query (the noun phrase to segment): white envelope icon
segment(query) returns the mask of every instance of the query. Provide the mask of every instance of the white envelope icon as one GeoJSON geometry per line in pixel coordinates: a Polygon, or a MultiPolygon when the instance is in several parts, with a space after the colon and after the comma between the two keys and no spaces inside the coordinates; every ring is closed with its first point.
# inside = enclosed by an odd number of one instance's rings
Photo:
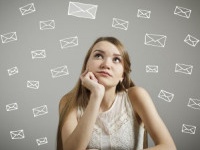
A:
{"type": "Polygon", "coordinates": [[[196,128],[196,126],[183,124],[182,127],[182,132],[184,133],[195,134],[196,128]]]}
{"type": "Polygon", "coordinates": [[[63,39],[60,40],[61,47],[62,49],[70,47],[73,47],[78,45],[78,38],[76,35],[75,37],[71,37],[63,39]]]}
{"type": "Polygon", "coordinates": [[[68,13],[68,15],[70,15],[83,18],[95,19],[96,15],[98,5],[97,7],[97,5],[87,4],[76,2],[69,2],[68,13]]]}
{"type": "Polygon", "coordinates": [[[177,6],[176,7],[174,13],[174,14],[182,17],[189,18],[191,13],[191,10],[183,7],[177,6]]]}
{"type": "Polygon", "coordinates": [[[14,67],[7,70],[8,72],[9,77],[10,76],[18,73],[18,68],[16,67],[14,67]]]}
{"type": "Polygon", "coordinates": [[[164,90],[161,90],[158,96],[160,98],[168,102],[171,102],[174,97],[174,94],[171,93],[164,90]]]}
{"type": "Polygon", "coordinates": [[[46,54],[45,50],[34,50],[36,51],[31,51],[32,59],[41,58],[46,58],[46,54]]]}
{"type": "Polygon", "coordinates": [[[191,75],[192,73],[193,66],[191,65],[181,64],[177,63],[175,67],[175,72],[177,72],[191,75]]]}
{"type": "Polygon", "coordinates": [[[63,66],[59,67],[56,68],[52,69],[51,70],[52,78],[55,78],[67,75],[69,74],[67,67],[68,66],[63,66]]]}
{"type": "Polygon", "coordinates": [[[53,20],[49,20],[47,21],[40,21],[40,30],[54,29],[55,29],[55,21],[53,20]]]}
{"type": "Polygon", "coordinates": [[[46,105],[45,105],[31,109],[33,110],[33,114],[35,118],[36,117],[47,114],[48,113],[48,109],[46,105]]]}
{"type": "Polygon", "coordinates": [[[27,81],[27,87],[30,88],[35,89],[39,89],[39,81],[27,81]]]}
{"type": "Polygon", "coordinates": [[[166,43],[167,36],[163,35],[153,34],[147,34],[146,32],[145,39],[144,45],[145,43],[145,45],[149,45],[159,47],[164,47],[165,45],[165,41],[166,43]]]}
{"type": "Polygon", "coordinates": [[[37,145],[40,146],[41,145],[49,143],[48,142],[47,137],[42,138],[36,139],[37,145]]]}
{"type": "Polygon", "coordinates": [[[24,6],[19,8],[22,15],[26,15],[32,13],[36,11],[34,5],[34,3],[29,3],[31,4],[28,4],[24,6]]]}
{"type": "Polygon", "coordinates": [[[128,29],[129,22],[121,19],[115,18],[113,18],[112,27],[121,29],[126,30],[128,29]]]}
{"type": "Polygon", "coordinates": [[[158,66],[154,65],[146,65],[146,72],[149,73],[158,73],[158,66]]]}
{"type": "Polygon", "coordinates": [[[13,103],[11,104],[7,104],[6,107],[6,111],[11,111],[19,109],[18,108],[18,104],[17,103],[13,103]]]}
{"type": "Polygon", "coordinates": [[[191,46],[195,47],[199,41],[200,40],[188,34],[184,40],[184,42],[190,45],[191,46]]]}
{"type": "Polygon", "coordinates": [[[139,9],[138,8],[137,17],[144,18],[148,18],[149,20],[151,12],[151,11],[139,9]]]}
{"type": "Polygon", "coordinates": [[[198,99],[194,99],[190,98],[187,106],[192,108],[195,109],[199,109],[200,111],[200,100],[198,99]]]}
{"type": "Polygon", "coordinates": [[[17,41],[17,36],[16,32],[9,32],[11,33],[7,33],[2,35],[1,36],[2,43],[6,43],[14,41],[17,41]]]}
{"type": "Polygon", "coordinates": [[[10,131],[11,138],[14,139],[24,139],[25,138],[24,131],[22,130],[18,130],[14,131],[10,131]]]}

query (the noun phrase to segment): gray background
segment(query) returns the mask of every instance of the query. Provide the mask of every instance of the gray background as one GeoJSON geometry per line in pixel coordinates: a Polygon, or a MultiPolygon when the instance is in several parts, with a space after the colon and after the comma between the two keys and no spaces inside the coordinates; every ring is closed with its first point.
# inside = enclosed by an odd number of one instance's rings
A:
{"type": "MultiPolygon", "coordinates": [[[[199,18],[200,12],[200,0],[194,0],[111,0],[107,1],[103,0],[83,0],[78,2],[98,5],[96,19],[92,19],[80,18],[68,15],[69,0],[0,0],[0,35],[11,32],[17,32],[17,41],[10,42],[5,44],[0,43],[0,146],[0,150],[33,150],[37,149],[50,150],[55,149],[57,125],[58,123],[58,106],[60,98],[74,86],[79,77],[80,71],[84,57],[88,49],[95,39],[100,36],[114,36],[120,39],[124,44],[131,58],[132,66],[132,78],[137,85],[143,87],[149,92],[156,107],[159,113],[169,130],[179,150],[197,150],[200,146],[199,142],[200,136],[200,123],[199,118],[200,110],[189,108],[187,105],[189,98],[193,98],[200,99],[199,91],[200,59],[199,42],[196,47],[192,47],[184,42],[185,37],[190,34],[200,39],[200,22],[199,18]],[[168,37],[164,48],[144,45],[144,38],[146,33],[151,33],[165,35],[168,37]],[[61,49],[59,40],[73,36],[78,36],[79,44],[75,47],[61,49]],[[194,66],[192,74],[190,75],[179,73],[175,73],[175,63],[189,64],[194,66]],[[50,70],[67,64],[69,75],[56,78],[52,78],[50,70]],[[119,18],[130,22],[127,31],[118,29],[112,27],[112,18],[119,18]],[[184,7],[193,10],[189,19],[174,15],[174,11],[176,6],[184,7]],[[54,20],[56,25],[54,30],[40,30],[39,25],[39,21],[54,20]],[[33,2],[37,11],[24,16],[21,15],[19,8],[33,2]],[[169,103],[157,97],[161,89],[168,91],[174,94],[174,99],[169,103]],[[48,108],[48,114],[34,118],[32,109],[46,104],[48,108]],[[31,51],[45,49],[47,57],[44,59],[31,59],[31,51]],[[18,140],[11,140],[10,131],[24,129],[25,138],[18,140]],[[137,18],[137,13],[138,9],[151,10],[151,19],[137,18]],[[192,125],[196,126],[196,134],[192,134],[182,133],[182,124],[192,125]],[[25,87],[27,80],[36,80],[40,82],[40,87],[36,90],[25,87]],[[145,68],[146,65],[159,65],[159,73],[146,73],[145,68]],[[12,103],[18,103],[19,109],[10,112],[6,111],[6,105],[12,103]],[[36,138],[47,137],[49,143],[37,147],[36,138]],[[7,69],[11,68],[17,66],[20,72],[12,76],[8,75],[7,69]]],[[[150,138],[150,145],[154,145],[150,138]]]]}

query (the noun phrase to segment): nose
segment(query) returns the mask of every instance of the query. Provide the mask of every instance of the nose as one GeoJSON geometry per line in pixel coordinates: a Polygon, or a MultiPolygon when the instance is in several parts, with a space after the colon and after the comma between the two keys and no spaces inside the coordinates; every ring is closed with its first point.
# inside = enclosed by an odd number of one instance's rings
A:
{"type": "Polygon", "coordinates": [[[106,69],[110,69],[112,64],[112,61],[108,58],[106,58],[106,60],[105,58],[101,64],[101,68],[106,69]]]}

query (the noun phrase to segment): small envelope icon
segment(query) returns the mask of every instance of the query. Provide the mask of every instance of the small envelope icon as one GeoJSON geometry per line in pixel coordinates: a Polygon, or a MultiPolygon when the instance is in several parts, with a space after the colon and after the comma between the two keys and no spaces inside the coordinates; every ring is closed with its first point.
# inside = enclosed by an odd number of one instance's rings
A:
{"type": "Polygon", "coordinates": [[[171,93],[164,90],[161,90],[158,96],[160,98],[168,102],[171,102],[174,97],[174,94],[171,93]]]}
{"type": "Polygon", "coordinates": [[[34,5],[34,3],[29,3],[31,4],[28,4],[24,6],[19,8],[22,15],[26,15],[32,13],[36,11],[34,5]]]}
{"type": "Polygon", "coordinates": [[[67,67],[68,66],[63,66],[59,67],[56,68],[52,69],[51,70],[52,78],[55,78],[67,75],[69,74],[67,67]]]}
{"type": "Polygon", "coordinates": [[[22,130],[18,130],[14,131],[10,131],[11,138],[14,139],[24,139],[25,138],[24,131],[22,130]]]}
{"type": "Polygon", "coordinates": [[[184,40],[184,42],[190,45],[191,46],[195,47],[199,41],[200,40],[188,34],[184,40]]]}
{"type": "Polygon", "coordinates": [[[14,41],[17,41],[17,37],[16,32],[9,32],[11,33],[7,33],[2,35],[1,36],[2,43],[6,43],[14,41]]]}
{"type": "Polygon", "coordinates": [[[121,19],[115,18],[113,18],[112,27],[121,29],[126,30],[128,29],[129,22],[121,19]]]}
{"type": "Polygon", "coordinates": [[[40,146],[41,145],[49,143],[48,142],[47,137],[42,138],[36,139],[37,145],[40,146]]]}
{"type": "Polygon", "coordinates": [[[174,13],[174,14],[182,17],[189,18],[191,13],[191,10],[183,7],[177,6],[176,7],[174,13]]]}
{"type": "Polygon", "coordinates": [[[187,106],[192,108],[195,109],[199,109],[200,111],[200,100],[196,99],[194,99],[190,98],[187,106]]]}
{"type": "Polygon", "coordinates": [[[41,58],[46,58],[46,54],[45,50],[34,50],[36,51],[31,51],[32,59],[41,58]]]}
{"type": "Polygon", "coordinates": [[[165,35],[151,34],[147,34],[146,32],[145,39],[144,45],[145,43],[145,45],[149,45],[159,47],[164,47],[165,45],[165,44],[167,37],[165,35]]]}
{"type": "Polygon", "coordinates": [[[37,89],[39,88],[39,81],[27,81],[27,86],[28,88],[37,89]]]}
{"type": "Polygon", "coordinates": [[[70,47],[73,47],[78,45],[78,38],[76,35],[75,37],[71,37],[63,39],[60,40],[61,47],[62,49],[70,47]]]}
{"type": "Polygon", "coordinates": [[[31,109],[33,110],[33,114],[35,118],[36,117],[47,114],[48,113],[48,109],[46,105],[45,105],[31,109]]]}
{"type": "Polygon", "coordinates": [[[196,128],[196,126],[183,124],[182,127],[182,132],[184,133],[195,134],[196,128]]]}
{"type": "Polygon", "coordinates": [[[146,72],[149,73],[158,73],[158,66],[154,65],[146,65],[146,72]]]}
{"type": "Polygon", "coordinates": [[[18,104],[17,103],[13,103],[11,104],[7,104],[6,107],[6,111],[11,111],[19,109],[18,108],[18,104]]]}
{"type": "Polygon", "coordinates": [[[8,72],[9,77],[10,76],[18,73],[18,68],[16,67],[14,67],[7,70],[8,72]]]}
{"type": "Polygon", "coordinates": [[[97,7],[97,5],[87,4],[76,2],[69,2],[68,13],[68,15],[70,15],[83,18],[95,19],[96,15],[98,5],[97,7]]]}
{"type": "Polygon", "coordinates": [[[177,63],[175,67],[175,72],[177,72],[191,75],[192,73],[193,66],[191,65],[181,64],[177,63]]]}
{"type": "Polygon", "coordinates": [[[144,18],[148,18],[149,20],[151,12],[151,11],[146,10],[138,9],[137,17],[144,18]]]}
{"type": "Polygon", "coordinates": [[[53,20],[49,20],[47,21],[40,21],[40,30],[54,29],[55,27],[55,21],[53,20]]]}

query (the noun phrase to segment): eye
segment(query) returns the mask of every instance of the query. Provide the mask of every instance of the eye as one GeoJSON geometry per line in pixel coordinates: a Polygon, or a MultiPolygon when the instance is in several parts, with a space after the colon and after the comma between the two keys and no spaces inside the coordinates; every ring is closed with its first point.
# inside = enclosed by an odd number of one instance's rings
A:
{"type": "Polygon", "coordinates": [[[97,54],[94,55],[95,58],[102,59],[103,58],[102,54],[97,53],[97,54]]]}
{"type": "Polygon", "coordinates": [[[119,57],[115,57],[113,60],[114,62],[119,63],[121,62],[121,59],[119,57]]]}

